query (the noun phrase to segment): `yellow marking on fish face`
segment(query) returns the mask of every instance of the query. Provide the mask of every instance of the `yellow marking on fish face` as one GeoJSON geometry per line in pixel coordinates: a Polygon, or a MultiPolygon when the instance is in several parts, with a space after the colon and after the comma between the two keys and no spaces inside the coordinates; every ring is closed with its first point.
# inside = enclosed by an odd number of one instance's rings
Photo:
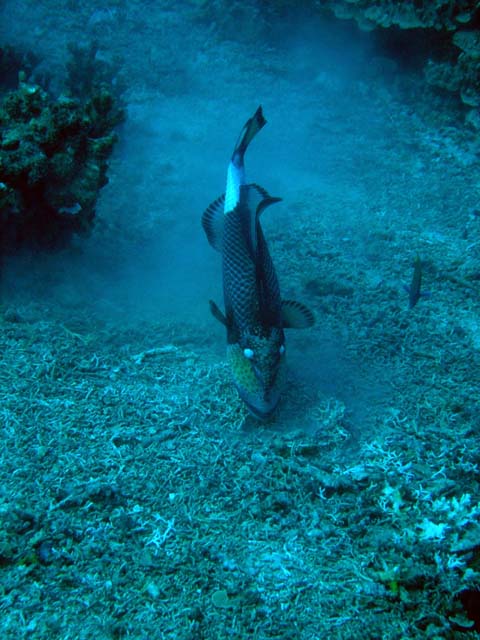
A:
{"type": "Polygon", "coordinates": [[[245,390],[246,393],[251,394],[258,393],[261,388],[253,367],[252,362],[245,356],[243,351],[238,344],[233,344],[227,346],[227,360],[231,369],[235,383],[238,388],[245,390]]]}
{"type": "Polygon", "coordinates": [[[285,357],[283,345],[274,339],[255,336],[249,336],[248,341],[248,348],[243,348],[238,344],[232,344],[227,346],[227,359],[231,369],[234,382],[241,397],[252,412],[259,417],[269,415],[277,405],[285,377],[285,357]]]}

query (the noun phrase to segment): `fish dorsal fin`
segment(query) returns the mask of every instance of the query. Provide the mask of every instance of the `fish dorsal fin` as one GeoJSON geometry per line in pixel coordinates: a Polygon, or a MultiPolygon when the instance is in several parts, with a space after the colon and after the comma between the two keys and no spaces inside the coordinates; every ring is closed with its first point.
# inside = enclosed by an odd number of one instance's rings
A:
{"type": "Polygon", "coordinates": [[[249,191],[250,206],[255,209],[257,218],[261,215],[266,208],[271,205],[281,201],[281,198],[272,196],[262,187],[254,183],[248,185],[249,191]]]}
{"type": "Polygon", "coordinates": [[[212,202],[202,215],[202,225],[207,237],[209,244],[216,250],[221,251],[223,244],[224,212],[225,194],[223,194],[213,202],[212,202]]]}
{"type": "Polygon", "coordinates": [[[256,260],[258,249],[258,223],[259,217],[267,207],[281,200],[281,199],[270,196],[266,190],[256,184],[241,185],[240,196],[240,204],[247,205],[240,209],[249,217],[243,219],[246,227],[251,255],[253,260],[256,260]]]}
{"type": "Polygon", "coordinates": [[[313,326],[315,322],[314,316],[311,310],[300,302],[289,300],[282,300],[282,324],[284,328],[308,328],[313,326]]]}

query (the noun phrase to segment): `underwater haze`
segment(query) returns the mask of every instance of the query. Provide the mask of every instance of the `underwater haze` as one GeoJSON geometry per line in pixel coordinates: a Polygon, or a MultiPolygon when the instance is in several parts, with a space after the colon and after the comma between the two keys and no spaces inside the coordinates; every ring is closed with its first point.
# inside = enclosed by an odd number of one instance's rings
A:
{"type": "MultiPolygon", "coordinates": [[[[0,308],[0,634],[2,638],[210,640],[235,639],[480,638],[480,298],[479,127],[480,87],[476,83],[480,36],[475,3],[388,2],[266,2],[109,0],[101,2],[5,0],[0,4],[0,46],[35,54],[35,63],[19,77],[19,91],[40,87],[56,102],[67,99],[68,48],[96,46],[95,64],[114,69],[109,90],[127,114],[115,127],[116,141],[108,161],[108,183],[99,191],[92,228],[54,249],[21,247],[2,257],[0,308]],[[227,362],[225,327],[210,313],[209,299],[223,309],[222,258],[209,244],[200,223],[203,211],[225,191],[227,168],[241,128],[261,104],[267,123],[251,143],[245,158],[246,178],[282,200],[260,217],[284,299],[301,301],[315,314],[315,326],[299,331],[286,329],[287,378],[276,413],[263,423],[250,415],[236,391],[227,362]]],[[[0,117],[0,146],[7,152],[13,150],[0,117]]],[[[0,184],[8,183],[8,168],[0,162],[0,184]]],[[[1,88],[2,114],[12,87],[1,88]]]]}

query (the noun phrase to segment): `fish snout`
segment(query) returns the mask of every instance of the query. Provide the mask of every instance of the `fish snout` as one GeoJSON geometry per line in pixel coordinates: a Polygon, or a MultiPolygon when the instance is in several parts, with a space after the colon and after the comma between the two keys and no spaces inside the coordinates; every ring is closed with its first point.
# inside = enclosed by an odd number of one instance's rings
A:
{"type": "Polygon", "coordinates": [[[267,419],[275,410],[279,401],[283,384],[283,369],[284,355],[278,359],[264,359],[256,358],[254,352],[245,354],[245,350],[237,344],[231,344],[228,349],[228,358],[234,382],[239,395],[252,415],[260,419],[267,419]]]}
{"type": "Polygon", "coordinates": [[[256,418],[262,420],[266,420],[272,416],[278,405],[280,398],[280,392],[278,391],[273,392],[269,391],[261,397],[260,395],[256,397],[248,396],[244,396],[239,390],[239,394],[250,413],[256,418]]]}

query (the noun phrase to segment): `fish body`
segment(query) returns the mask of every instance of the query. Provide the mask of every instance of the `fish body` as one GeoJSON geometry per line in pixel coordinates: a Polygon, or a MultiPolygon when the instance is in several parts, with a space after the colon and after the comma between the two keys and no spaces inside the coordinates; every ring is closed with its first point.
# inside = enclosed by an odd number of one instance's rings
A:
{"type": "Polygon", "coordinates": [[[422,280],[422,261],[417,253],[414,263],[414,268],[413,272],[412,279],[410,286],[404,285],[404,290],[408,293],[409,297],[409,308],[412,309],[422,297],[430,297],[430,292],[421,292],[422,280]]]}
{"type": "Polygon", "coordinates": [[[225,194],[212,203],[203,214],[202,223],[210,244],[222,254],[224,313],[211,300],[210,305],[213,315],[225,325],[227,333],[227,356],[234,382],[242,399],[251,413],[262,420],[273,413],[278,404],[285,375],[285,340],[284,329],[288,327],[305,327],[314,325],[313,314],[301,304],[291,301],[281,301],[280,286],[260,222],[260,216],[266,208],[281,199],[270,196],[261,186],[246,183],[244,161],[244,155],[251,141],[266,123],[260,106],[255,113],[244,125],[234,149],[227,171],[227,181],[225,194]]]}

